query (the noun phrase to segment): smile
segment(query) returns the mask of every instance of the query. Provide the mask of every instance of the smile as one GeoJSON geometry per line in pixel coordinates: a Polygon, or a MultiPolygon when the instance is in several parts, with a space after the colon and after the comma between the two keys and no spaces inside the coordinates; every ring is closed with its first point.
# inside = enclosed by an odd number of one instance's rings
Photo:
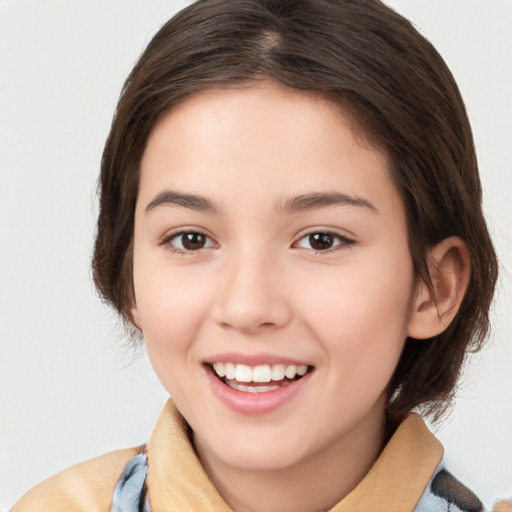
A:
{"type": "Polygon", "coordinates": [[[301,366],[280,364],[270,365],[260,365],[253,367],[247,365],[228,362],[216,362],[212,366],[215,373],[224,383],[233,389],[240,391],[252,393],[262,393],[276,390],[293,382],[308,373],[308,365],[299,365],[301,366]],[[272,382],[272,385],[259,385],[262,384],[267,384],[272,382]]]}
{"type": "Polygon", "coordinates": [[[266,413],[284,404],[303,388],[303,384],[307,381],[313,371],[313,367],[305,364],[261,364],[253,366],[226,361],[210,363],[205,366],[212,390],[219,399],[235,411],[250,415],[266,413]]]}

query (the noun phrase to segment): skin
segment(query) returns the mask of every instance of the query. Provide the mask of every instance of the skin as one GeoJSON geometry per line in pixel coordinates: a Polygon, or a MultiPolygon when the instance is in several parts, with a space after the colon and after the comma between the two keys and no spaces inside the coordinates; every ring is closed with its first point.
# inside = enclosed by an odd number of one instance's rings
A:
{"type": "Polygon", "coordinates": [[[322,511],[338,502],[362,479],[380,453],[385,433],[384,413],[387,387],[410,329],[417,329],[416,309],[419,293],[408,248],[405,213],[396,188],[390,178],[386,154],[364,142],[351,131],[349,120],[329,102],[267,81],[247,88],[203,92],[188,99],[162,118],[151,133],[142,163],[134,232],[134,322],[142,332],[156,373],[192,429],[195,448],[207,472],[226,502],[236,511],[322,511]],[[216,398],[206,377],[205,363],[221,353],[266,357],[292,358],[314,367],[307,383],[293,398],[268,414],[248,415],[233,411],[216,398]],[[312,193],[344,194],[352,200],[289,212],[281,207],[293,198],[312,193]],[[215,205],[215,210],[199,211],[187,203],[177,204],[167,191],[198,195],[215,205]],[[192,252],[183,248],[181,231],[203,233],[204,246],[192,252]],[[333,247],[315,252],[310,233],[333,233],[333,247]]]}

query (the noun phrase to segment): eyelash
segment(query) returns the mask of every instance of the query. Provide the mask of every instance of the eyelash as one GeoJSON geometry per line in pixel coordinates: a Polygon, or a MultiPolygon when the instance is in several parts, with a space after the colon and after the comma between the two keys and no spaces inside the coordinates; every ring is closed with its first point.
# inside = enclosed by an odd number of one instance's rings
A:
{"type": "MultiPolygon", "coordinates": [[[[218,243],[209,236],[202,232],[197,230],[182,230],[166,236],[161,240],[160,245],[165,246],[171,253],[183,256],[191,256],[204,249],[214,247],[218,247],[218,243]],[[210,245],[194,250],[186,250],[178,248],[172,245],[172,241],[184,236],[185,235],[199,235],[210,241],[210,245]]],[[[353,245],[355,241],[341,234],[327,230],[320,230],[316,229],[304,234],[293,245],[295,248],[302,241],[313,235],[322,235],[327,236],[338,242],[333,247],[322,250],[310,248],[315,254],[325,255],[353,245]]]]}
{"type": "Polygon", "coordinates": [[[191,229],[192,230],[183,230],[176,232],[170,234],[166,236],[161,240],[160,245],[165,246],[171,253],[176,254],[182,256],[188,256],[193,255],[203,249],[218,246],[217,242],[214,241],[211,237],[200,231],[191,229]],[[203,247],[199,249],[195,250],[186,250],[178,248],[172,245],[173,240],[177,239],[185,235],[199,235],[210,241],[211,245],[207,247],[203,247]]]}
{"type": "Polygon", "coordinates": [[[345,236],[338,233],[332,231],[319,229],[315,229],[308,232],[302,235],[298,241],[293,245],[295,246],[303,240],[314,235],[325,235],[333,239],[338,242],[330,248],[323,250],[318,250],[311,247],[315,254],[325,255],[330,254],[339,250],[349,247],[355,243],[355,240],[349,238],[345,236]]]}

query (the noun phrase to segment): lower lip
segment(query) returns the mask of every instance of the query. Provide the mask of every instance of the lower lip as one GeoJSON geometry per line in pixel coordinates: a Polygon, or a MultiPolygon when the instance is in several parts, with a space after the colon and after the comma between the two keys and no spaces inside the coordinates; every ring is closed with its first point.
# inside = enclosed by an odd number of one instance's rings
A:
{"type": "Polygon", "coordinates": [[[297,394],[301,392],[310,379],[312,372],[309,372],[299,379],[287,385],[272,391],[257,393],[252,393],[236,390],[223,383],[220,379],[215,376],[211,368],[206,367],[205,372],[211,388],[216,397],[224,404],[232,410],[245,415],[260,415],[272,412],[294,398],[297,394]]]}

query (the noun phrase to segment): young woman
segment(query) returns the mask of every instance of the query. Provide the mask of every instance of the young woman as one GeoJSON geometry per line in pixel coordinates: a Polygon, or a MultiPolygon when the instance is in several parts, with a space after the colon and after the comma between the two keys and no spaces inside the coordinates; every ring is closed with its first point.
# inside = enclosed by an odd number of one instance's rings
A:
{"type": "Polygon", "coordinates": [[[467,351],[480,347],[488,330],[488,314],[497,274],[496,258],[481,210],[481,191],[470,126],[454,79],[438,53],[407,21],[376,0],[333,1],[199,0],[169,21],[155,36],[126,81],[102,159],[100,209],[93,267],[97,287],[133,330],[143,338],[156,373],[171,397],[146,446],[108,454],[68,470],[32,490],[12,510],[192,511],[340,511],[484,510],[479,499],[443,466],[441,445],[412,410],[419,406],[424,414],[438,418],[449,404],[467,351]]]}

